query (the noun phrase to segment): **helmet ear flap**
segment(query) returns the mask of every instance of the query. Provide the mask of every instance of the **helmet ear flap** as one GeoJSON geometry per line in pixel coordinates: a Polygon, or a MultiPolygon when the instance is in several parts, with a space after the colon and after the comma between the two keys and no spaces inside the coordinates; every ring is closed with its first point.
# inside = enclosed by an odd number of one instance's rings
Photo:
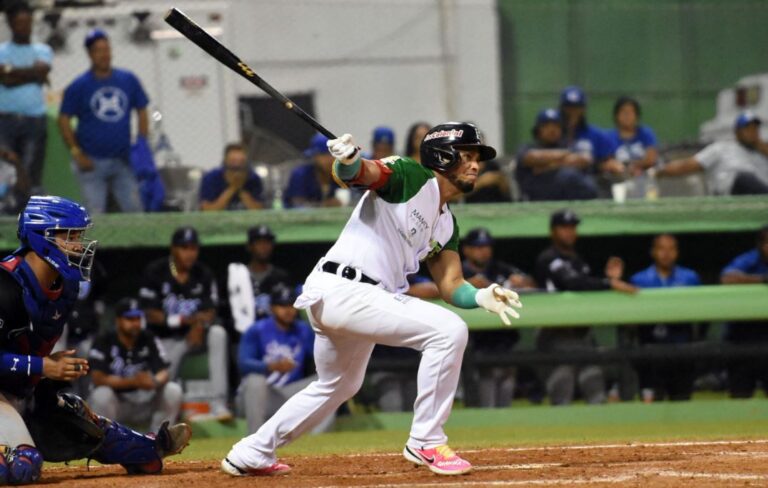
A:
{"type": "Polygon", "coordinates": [[[459,159],[459,154],[452,146],[436,146],[428,148],[432,153],[428,159],[428,163],[424,165],[438,172],[444,172],[455,166],[459,159]]]}

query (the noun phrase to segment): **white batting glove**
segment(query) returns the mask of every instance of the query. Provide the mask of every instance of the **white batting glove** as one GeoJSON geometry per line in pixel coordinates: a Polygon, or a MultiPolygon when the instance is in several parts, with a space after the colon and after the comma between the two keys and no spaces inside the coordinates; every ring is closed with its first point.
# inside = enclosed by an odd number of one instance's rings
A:
{"type": "Polygon", "coordinates": [[[330,154],[342,164],[349,165],[355,162],[359,156],[359,148],[357,147],[353,138],[350,134],[345,134],[338,138],[329,140],[327,140],[327,146],[330,154]]]}
{"type": "Polygon", "coordinates": [[[510,318],[520,318],[519,314],[513,307],[518,308],[522,308],[522,304],[517,293],[511,290],[504,288],[496,283],[488,287],[478,290],[475,296],[476,303],[488,312],[497,313],[505,325],[511,326],[511,322],[510,318]]]}

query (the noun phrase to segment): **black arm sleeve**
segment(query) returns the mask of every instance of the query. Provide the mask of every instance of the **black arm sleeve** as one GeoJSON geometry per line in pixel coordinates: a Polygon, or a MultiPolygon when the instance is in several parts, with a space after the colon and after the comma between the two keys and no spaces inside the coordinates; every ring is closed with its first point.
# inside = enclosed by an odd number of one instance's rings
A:
{"type": "Polygon", "coordinates": [[[555,260],[549,264],[549,273],[552,280],[558,290],[569,291],[605,290],[610,288],[610,280],[606,278],[599,278],[586,275],[577,271],[568,263],[561,260],[555,260]]]}

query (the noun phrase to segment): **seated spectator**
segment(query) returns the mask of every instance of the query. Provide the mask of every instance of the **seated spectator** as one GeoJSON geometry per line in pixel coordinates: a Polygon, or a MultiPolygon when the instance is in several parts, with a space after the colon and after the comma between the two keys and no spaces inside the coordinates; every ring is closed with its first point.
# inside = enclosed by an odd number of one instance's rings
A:
{"type": "MultiPolygon", "coordinates": [[[[616,290],[627,293],[636,293],[636,287],[621,280],[624,266],[622,260],[616,257],[610,257],[606,264],[604,277],[592,277],[590,267],[576,252],[575,245],[578,238],[577,227],[580,222],[579,216],[569,210],[561,210],[552,214],[550,220],[550,234],[553,245],[538,256],[536,264],[536,281],[548,291],[616,290]]],[[[563,405],[571,403],[574,398],[577,384],[584,400],[589,404],[603,403],[606,399],[604,374],[602,368],[596,365],[584,365],[562,364],[554,367],[547,375],[546,388],[552,405],[563,405]]],[[[563,353],[592,351],[596,347],[590,327],[557,327],[540,329],[537,339],[537,348],[543,351],[563,353]]]]}
{"type": "Polygon", "coordinates": [[[736,119],[734,126],[736,141],[718,141],[709,145],[692,157],[671,161],[656,172],[659,177],[684,175],[700,172],[706,173],[708,192],[713,195],[739,195],[768,194],[768,144],[760,139],[759,128],[762,120],[751,112],[747,111],[740,114],[736,119]]]}
{"type": "Polygon", "coordinates": [[[421,144],[428,131],[431,129],[432,125],[425,122],[416,122],[410,126],[407,132],[405,151],[404,156],[420,163],[421,159],[420,150],[421,144]]]}
{"type": "MultiPolygon", "coordinates": [[[[768,224],[758,231],[756,248],[746,252],[736,257],[721,271],[721,283],[728,285],[768,283],[768,224]]],[[[736,357],[728,361],[728,374],[729,390],[731,398],[751,398],[759,380],[763,388],[768,394],[768,360],[764,357],[743,359],[736,357]]],[[[768,342],[768,320],[731,323],[726,326],[725,341],[735,344],[759,344],[768,342]]]]}
{"type": "MultiPolygon", "coordinates": [[[[464,258],[462,264],[464,278],[473,286],[484,288],[494,283],[516,290],[536,288],[532,278],[517,268],[493,258],[493,238],[486,228],[476,228],[469,231],[462,241],[462,254],[464,258]]],[[[477,382],[478,394],[478,407],[505,407],[510,405],[514,392],[517,372],[515,367],[496,367],[479,367],[477,382]]],[[[509,355],[520,337],[516,330],[500,330],[474,332],[475,351],[481,355],[509,355]]]]}
{"type": "Polygon", "coordinates": [[[646,194],[647,178],[646,171],[655,166],[658,160],[658,154],[656,136],[651,128],[639,123],[641,115],[641,108],[639,102],[633,98],[622,96],[614,103],[613,114],[615,129],[608,130],[606,134],[613,148],[613,154],[615,159],[624,165],[628,186],[626,195],[630,198],[644,198],[646,194]]]}
{"type": "MultiPolygon", "coordinates": [[[[649,402],[667,399],[675,401],[687,400],[691,398],[695,376],[695,368],[692,361],[667,358],[645,363],[637,368],[643,401],[649,402]]],[[[670,234],[661,234],[654,238],[651,253],[654,263],[647,268],[633,275],[629,282],[640,288],[660,288],[701,285],[701,281],[697,273],[690,269],[677,265],[677,261],[679,253],[677,239],[670,234]]],[[[692,342],[694,338],[693,324],[661,324],[639,326],[638,334],[639,344],[683,344],[692,342]]]]}
{"type": "Polygon", "coordinates": [[[586,112],[587,98],[582,89],[576,86],[568,86],[561,92],[560,101],[560,111],[562,119],[565,145],[574,152],[585,157],[591,165],[590,170],[599,175],[603,181],[623,178],[624,166],[614,158],[611,144],[603,131],[587,122],[586,112]]]}
{"type": "Polygon", "coordinates": [[[118,302],[115,309],[116,319],[116,329],[101,335],[95,341],[88,355],[94,389],[91,393],[88,402],[96,414],[133,426],[139,426],[149,422],[151,431],[156,432],[164,421],[175,423],[181,406],[183,394],[181,387],[170,380],[169,365],[164,356],[162,346],[150,331],[142,329],[144,316],[137,299],[125,298],[118,302]]]}
{"type": "Polygon", "coordinates": [[[147,325],[162,342],[170,363],[169,374],[171,379],[177,379],[180,365],[185,355],[207,349],[211,400],[211,415],[222,422],[232,420],[232,415],[226,405],[228,394],[227,368],[228,362],[226,329],[215,324],[218,293],[212,272],[203,264],[199,262],[199,238],[196,230],[191,227],[182,227],[175,230],[171,240],[170,256],[160,258],[147,266],[139,293],[142,307],[145,311],[147,325]]]}
{"type": "Polygon", "coordinates": [[[508,288],[518,291],[536,289],[536,284],[532,278],[520,269],[494,258],[493,253],[494,241],[489,231],[484,228],[474,228],[468,232],[462,243],[462,253],[464,257],[462,264],[464,276],[468,282],[477,288],[484,288],[496,283],[508,288]]]}
{"type": "Polygon", "coordinates": [[[336,197],[336,191],[340,188],[331,175],[334,158],[329,153],[326,146],[327,138],[321,134],[317,134],[311,139],[309,148],[304,153],[305,157],[312,160],[295,168],[291,173],[288,185],[284,193],[284,207],[289,208],[318,207],[332,207],[341,206],[342,202],[336,197]]]}
{"type": "MultiPolygon", "coordinates": [[[[315,380],[316,376],[306,376],[305,372],[311,363],[314,344],[314,333],[308,323],[298,318],[298,311],[292,306],[297,296],[293,288],[279,283],[270,291],[272,316],[260,320],[247,329],[240,342],[238,358],[238,364],[242,378],[239,401],[244,408],[249,433],[253,433],[292,396],[315,380]]],[[[321,429],[325,429],[333,418],[327,420],[321,429]]]]}
{"type": "Polygon", "coordinates": [[[372,137],[371,147],[372,149],[370,159],[376,160],[380,160],[395,154],[394,145],[395,147],[395,136],[394,132],[390,127],[381,126],[374,129],[372,137]]]}
{"type": "Polygon", "coordinates": [[[564,146],[560,115],[557,110],[549,108],[539,111],[532,131],[534,142],[524,146],[520,149],[517,156],[516,177],[522,191],[528,200],[534,201],[553,200],[576,200],[593,199],[597,197],[597,187],[590,173],[592,161],[591,156],[570,150],[564,146]]]}
{"type": "Polygon", "coordinates": [[[206,173],[202,178],[199,197],[201,210],[226,210],[259,209],[263,208],[261,179],[249,165],[245,147],[238,143],[230,143],[225,147],[222,166],[206,173]]]}
{"type": "Polygon", "coordinates": [[[247,230],[247,248],[250,258],[249,263],[230,263],[228,267],[228,282],[229,302],[236,331],[241,334],[256,321],[264,318],[270,315],[270,290],[279,283],[292,284],[289,274],[286,270],[271,263],[274,250],[276,237],[269,227],[265,225],[258,225],[247,230]]]}

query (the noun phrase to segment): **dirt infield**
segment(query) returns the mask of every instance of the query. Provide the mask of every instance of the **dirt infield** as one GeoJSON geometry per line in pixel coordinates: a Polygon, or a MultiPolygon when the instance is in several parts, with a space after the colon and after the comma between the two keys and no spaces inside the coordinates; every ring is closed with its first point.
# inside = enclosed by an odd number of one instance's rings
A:
{"type": "Polygon", "coordinates": [[[671,443],[533,447],[501,449],[467,450],[461,452],[476,466],[473,473],[457,477],[435,476],[422,467],[416,468],[397,454],[346,456],[290,457],[285,459],[293,468],[293,472],[285,476],[270,478],[231,478],[217,471],[217,462],[168,462],[164,474],[156,476],[124,476],[121,469],[111,467],[55,467],[46,469],[41,484],[64,484],[68,487],[164,487],[173,486],[225,488],[235,486],[327,487],[363,486],[372,488],[453,486],[464,487],[503,486],[566,486],[573,485],[591,487],[615,486],[660,487],[694,486],[699,487],[724,486],[768,486],[768,440],[748,441],[679,442],[671,443]]]}

